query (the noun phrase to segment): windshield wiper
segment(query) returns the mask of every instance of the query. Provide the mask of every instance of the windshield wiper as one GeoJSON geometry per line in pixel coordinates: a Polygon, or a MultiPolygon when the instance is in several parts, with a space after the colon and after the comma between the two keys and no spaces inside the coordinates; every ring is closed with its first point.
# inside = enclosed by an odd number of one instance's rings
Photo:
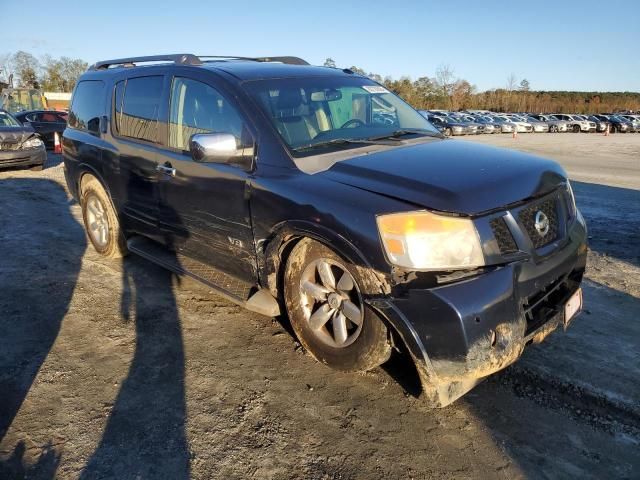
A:
{"type": "Polygon", "coordinates": [[[321,142],[312,143],[293,148],[294,151],[301,151],[318,148],[321,148],[334,145],[366,144],[373,145],[393,145],[388,142],[382,142],[376,140],[383,140],[383,138],[377,139],[372,138],[362,139],[357,139],[338,138],[334,139],[321,142]]]}
{"type": "Polygon", "coordinates": [[[378,136],[368,137],[367,140],[371,140],[373,141],[387,139],[398,139],[403,136],[416,134],[425,136],[434,137],[441,137],[442,135],[438,133],[423,130],[403,129],[399,129],[387,134],[378,136]]]}

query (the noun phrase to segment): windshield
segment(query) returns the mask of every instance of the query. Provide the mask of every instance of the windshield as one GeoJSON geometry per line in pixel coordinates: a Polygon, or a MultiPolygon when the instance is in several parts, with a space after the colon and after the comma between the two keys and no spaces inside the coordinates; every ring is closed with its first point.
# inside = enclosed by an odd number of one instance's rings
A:
{"type": "Polygon", "coordinates": [[[315,148],[341,148],[378,141],[385,137],[398,137],[402,135],[419,135],[440,136],[438,130],[420,114],[398,97],[373,81],[359,77],[312,77],[254,81],[246,82],[245,87],[260,106],[294,155],[315,148]]]}
{"type": "Polygon", "coordinates": [[[21,126],[19,122],[12,116],[5,112],[0,111],[0,127],[14,127],[21,126]]]}
{"type": "Polygon", "coordinates": [[[28,110],[40,110],[46,108],[43,103],[41,94],[38,90],[24,89],[10,89],[3,91],[3,108],[4,108],[11,113],[15,113],[28,110]]]}

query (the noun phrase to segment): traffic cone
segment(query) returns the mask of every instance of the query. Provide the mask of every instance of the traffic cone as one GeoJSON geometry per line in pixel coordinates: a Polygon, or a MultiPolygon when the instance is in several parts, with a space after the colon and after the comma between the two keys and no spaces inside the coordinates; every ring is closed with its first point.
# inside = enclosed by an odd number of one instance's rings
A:
{"type": "Polygon", "coordinates": [[[514,128],[513,131],[512,137],[513,139],[517,139],[518,134],[517,129],[518,128],[514,128]]]}
{"type": "Polygon", "coordinates": [[[54,154],[61,154],[62,152],[60,140],[58,132],[54,132],[54,154]]]}

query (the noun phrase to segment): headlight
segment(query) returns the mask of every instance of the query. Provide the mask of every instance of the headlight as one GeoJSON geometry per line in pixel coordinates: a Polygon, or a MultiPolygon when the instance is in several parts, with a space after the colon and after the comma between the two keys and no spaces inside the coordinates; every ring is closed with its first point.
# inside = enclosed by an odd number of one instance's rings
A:
{"type": "Polygon", "coordinates": [[[385,251],[389,260],[395,265],[402,267],[421,270],[444,270],[470,268],[481,266],[485,264],[478,234],[472,221],[467,219],[436,214],[424,211],[382,215],[377,217],[378,228],[385,251]]]}
{"type": "Polygon", "coordinates": [[[30,149],[42,147],[43,143],[40,139],[36,137],[32,137],[24,142],[21,147],[23,149],[30,149]]]}

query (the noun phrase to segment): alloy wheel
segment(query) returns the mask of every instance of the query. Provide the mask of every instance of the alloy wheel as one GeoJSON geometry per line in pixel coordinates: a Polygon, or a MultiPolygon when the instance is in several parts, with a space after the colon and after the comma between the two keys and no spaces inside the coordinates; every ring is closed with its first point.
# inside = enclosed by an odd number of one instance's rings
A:
{"type": "Polygon", "coordinates": [[[310,263],[303,271],[300,282],[300,290],[301,304],[305,319],[314,335],[323,343],[334,348],[343,348],[349,346],[357,339],[361,332],[364,318],[364,307],[359,289],[353,277],[344,266],[333,260],[325,258],[320,258],[310,263]]]}
{"type": "Polygon", "coordinates": [[[87,200],[86,211],[88,231],[94,243],[100,247],[106,247],[109,236],[109,224],[106,211],[104,207],[96,195],[90,195],[87,200]]]}

